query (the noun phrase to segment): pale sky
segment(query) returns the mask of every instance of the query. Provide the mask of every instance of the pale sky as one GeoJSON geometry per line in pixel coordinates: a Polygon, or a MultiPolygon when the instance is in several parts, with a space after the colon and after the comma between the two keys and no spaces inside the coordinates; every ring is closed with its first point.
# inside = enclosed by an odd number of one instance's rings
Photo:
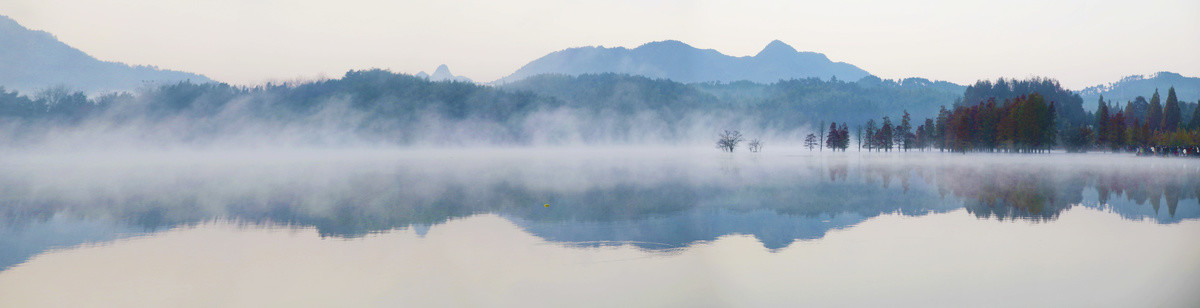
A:
{"type": "Polygon", "coordinates": [[[899,1],[862,1],[650,0],[565,1],[561,0],[490,1],[478,0],[409,1],[361,0],[321,1],[309,0],[1,0],[0,11],[28,28],[51,32],[61,40],[100,59],[201,73],[219,81],[242,84],[323,77],[337,78],[350,69],[384,68],[403,73],[432,72],[438,64],[447,64],[453,73],[487,83],[511,73],[522,65],[548,53],[566,48],[593,45],[635,47],[647,42],[672,39],[735,56],[753,55],[773,39],[782,40],[799,50],[821,52],[833,60],[854,64],[882,78],[922,77],[966,84],[982,78],[1045,76],[1056,78],[1072,90],[1117,80],[1126,75],[1169,71],[1200,77],[1200,0],[1088,1],[975,1],[971,0],[899,1]]]}

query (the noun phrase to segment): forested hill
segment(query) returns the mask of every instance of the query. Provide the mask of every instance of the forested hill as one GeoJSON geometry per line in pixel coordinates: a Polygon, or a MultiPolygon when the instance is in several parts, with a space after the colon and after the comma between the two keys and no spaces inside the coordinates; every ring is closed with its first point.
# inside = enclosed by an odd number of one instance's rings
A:
{"type": "Polygon", "coordinates": [[[772,84],[764,89],[764,99],[759,108],[764,115],[796,115],[800,120],[812,123],[827,120],[860,124],[880,115],[900,115],[906,110],[914,116],[931,116],[936,115],[941,106],[952,104],[954,100],[962,95],[963,87],[951,83],[939,81],[935,82],[920,78],[910,78],[898,81],[892,80],[881,80],[871,75],[856,82],[830,81],[822,81],[818,79],[798,79],[783,81],[772,84]]]}
{"type": "Polygon", "coordinates": [[[795,79],[768,84],[748,82],[683,84],[675,81],[617,74],[586,74],[578,76],[554,75],[541,75],[501,86],[505,89],[529,91],[563,100],[567,105],[585,109],[610,109],[628,112],[643,110],[674,114],[699,112],[720,116],[753,118],[760,126],[781,129],[795,128],[825,120],[848,121],[852,123],[861,123],[880,114],[899,114],[906,110],[915,115],[924,116],[935,116],[941,105],[951,105],[962,92],[963,87],[951,83],[912,78],[899,81],[883,80],[870,76],[856,82],[834,80],[828,81],[815,78],[795,79]]]}
{"type": "Polygon", "coordinates": [[[562,100],[568,106],[579,109],[599,111],[603,110],[623,114],[632,114],[644,111],[664,112],[674,114],[701,111],[733,110],[735,106],[729,102],[691,86],[665,79],[653,79],[645,77],[610,73],[573,76],[554,74],[547,74],[535,76],[513,83],[502,85],[502,89],[517,91],[527,91],[562,100]]]}
{"type": "Polygon", "coordinates": [[[49,33],[27,29],[8,17],[0,15],[0,85],[12,89],[31,91],[62,85],[90,92],[121,91],[131,90],[148,83],[167,84],[187,80],[197,83],[211,82],[208,78],[201,75],[177,71],[165,70],[147,66],[132,66],[121,63],[101,61],[79,50],[65,44],[49,33]]]}

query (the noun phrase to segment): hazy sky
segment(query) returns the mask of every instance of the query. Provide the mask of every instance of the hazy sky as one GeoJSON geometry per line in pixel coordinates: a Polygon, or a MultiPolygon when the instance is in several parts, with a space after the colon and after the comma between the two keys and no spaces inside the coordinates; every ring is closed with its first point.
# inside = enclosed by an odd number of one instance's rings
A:
{"type": "Polygon", "coordinates": [[[329,1],[304,0],[2,0],[0,11],[29,28],[49,31],[63,41],[101,59],[196,72],[218,80],[238,84],[252,84],[270,80],[341,76],[346,70],[376,67],[411,73],[431,70],[445,62],[455,74],[489,82],[512,72],[524,64],[547,53],[571,47],[594,45],[635,47],[646,42],[671,39],[737,56],[753,55],[773,39],[779,39],[801,50],[825,53],[831,60],[852,63],[882,78],[923,77],[963,83],[999,77],[1051,76],[1073,89],[1117,80],[1122,76],[1167,70],[1200,77],[1200,0],[1088,1],[784,1],[718,0],[712,1],[655,0],[564,1],[560,0],[490,1],[462,0],[420,1],[353,0],[329,1]]]}

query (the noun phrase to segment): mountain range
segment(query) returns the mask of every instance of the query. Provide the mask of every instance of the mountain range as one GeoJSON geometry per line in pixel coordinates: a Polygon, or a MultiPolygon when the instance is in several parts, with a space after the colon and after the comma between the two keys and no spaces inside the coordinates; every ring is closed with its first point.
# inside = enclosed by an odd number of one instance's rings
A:
{"type": "Polygon", "coordinates": [[[726,55],[711,49],[699,49],[679,41],[669,40],[648,43],[636,48],[577,47],[551,53],[525,65],[512,74],[494,82],[500,84],[513,82],[529,77],[542,74],[576,75],[594,73],[618,73],[673,80],[684,83],[749,81],[759,83],[771,83],[782,80],[814,77],[824,79],[836,78],[841,80],[856,81],[871,74],[855,66],[842,62],[833,62],[823,54],[812,52],[801,52],[778,40],[772,41],[755,56],[737,57],[726,55]]]}
{"type": "Polygon", "coordinates": [[[213,81],[202,75],[178,71],[160,69],[152,66],[131,66],[123,63],[103,61],[97,59],[60,41],[53,35],[46,32],[27,29],[9,17],[0,15],[0,86],[25,92],[30,92],[59,85],[90,92],[99,92],[131,90],[146,83],[171,83],[186,80],[201,83],[213,81]]]}
{"type": "MultiPolygon", "coordinates": [[[[785,80],[812,78],[827,80],[834,78],[845,81],[877,80],[869,72],[850,64],[832,61],[822,53],[802,52],[779,40],[772,41],[754,56],[729,56],[712,49],[700,49],[679,41],[668,40],[647,43],[635,48],[593,46],[572,48],[550,53],[530,62],[511,74],[492,83],[501,86],[519,82],[530,77],[549,74],[570,76],[611,73],[670,80],[686,84],[713,82],[728,83],[747,81],[766,85],[785,80]]],[[[160,69],[150,66],[132,66],[117,62],[101,61],[60,41],[50,33],[25,28],[9,17],[0,15],[0,75],[0,87],[27,93],[60,85],[87,92],[129,91],[148,83],[173,83],[186,80],[196,83],[205,83],[213,81],[200,74],[160,69]]],[[[1133,75],[1112,83],[1085,88],[1078,92],[1083,98],[1084,108],[1093,109],[1100,95],[1115,104],[1133,100],[1138,96],[1149,97],[1157,89],[1163,96],[1172,85],[1181,101],[1192,102],[1200,98],[1200,78],[1188,77],[1173,72],[1159,72],[1148,76],[1133,75]]],[[[431,73],[421,72],[415,76],[434,81],[474,82],[469,78],[452,74],[444,63],[431,73]]],[[[964,87],[940,81],[942,90],[956,90],[964,87]]]]}

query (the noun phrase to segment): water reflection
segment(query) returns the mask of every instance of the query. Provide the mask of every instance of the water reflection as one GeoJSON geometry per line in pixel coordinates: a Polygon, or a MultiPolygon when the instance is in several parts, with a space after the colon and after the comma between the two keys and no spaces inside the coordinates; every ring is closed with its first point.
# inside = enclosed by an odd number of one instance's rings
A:
{"type": "Polygon", "coordinates": [[[48,249],[117,239],[218,220],[251,226],[276,225],[315,228],[320,236],[351,238],[397,229],[427,230],[429,226],[484,213],[500,215],[542,239],[573,245],[592,246],[627,244],[650,250],[678,249],[732,234],[752,235],[767,249],[782,249],[797,240],[821,239],[830,230],[846,228],[884,214],[922,215],[961,209],[982,219],[1051,222],[1072,207],[1081,206],[1112,212],[1126,219],[1171,223],[1200,218],[1200,163],[1192,160],[1096,155],[968,156],[916,153],[898,156],[719,156],[676,151],[626,152],[620,149],[605,151],[391,151],[294,154],[290,156],[227,154],[157,157],[123,160],[70,161],[57,158],[8,157],[0,167],[0,269],[11,267],[48,249]]]}

